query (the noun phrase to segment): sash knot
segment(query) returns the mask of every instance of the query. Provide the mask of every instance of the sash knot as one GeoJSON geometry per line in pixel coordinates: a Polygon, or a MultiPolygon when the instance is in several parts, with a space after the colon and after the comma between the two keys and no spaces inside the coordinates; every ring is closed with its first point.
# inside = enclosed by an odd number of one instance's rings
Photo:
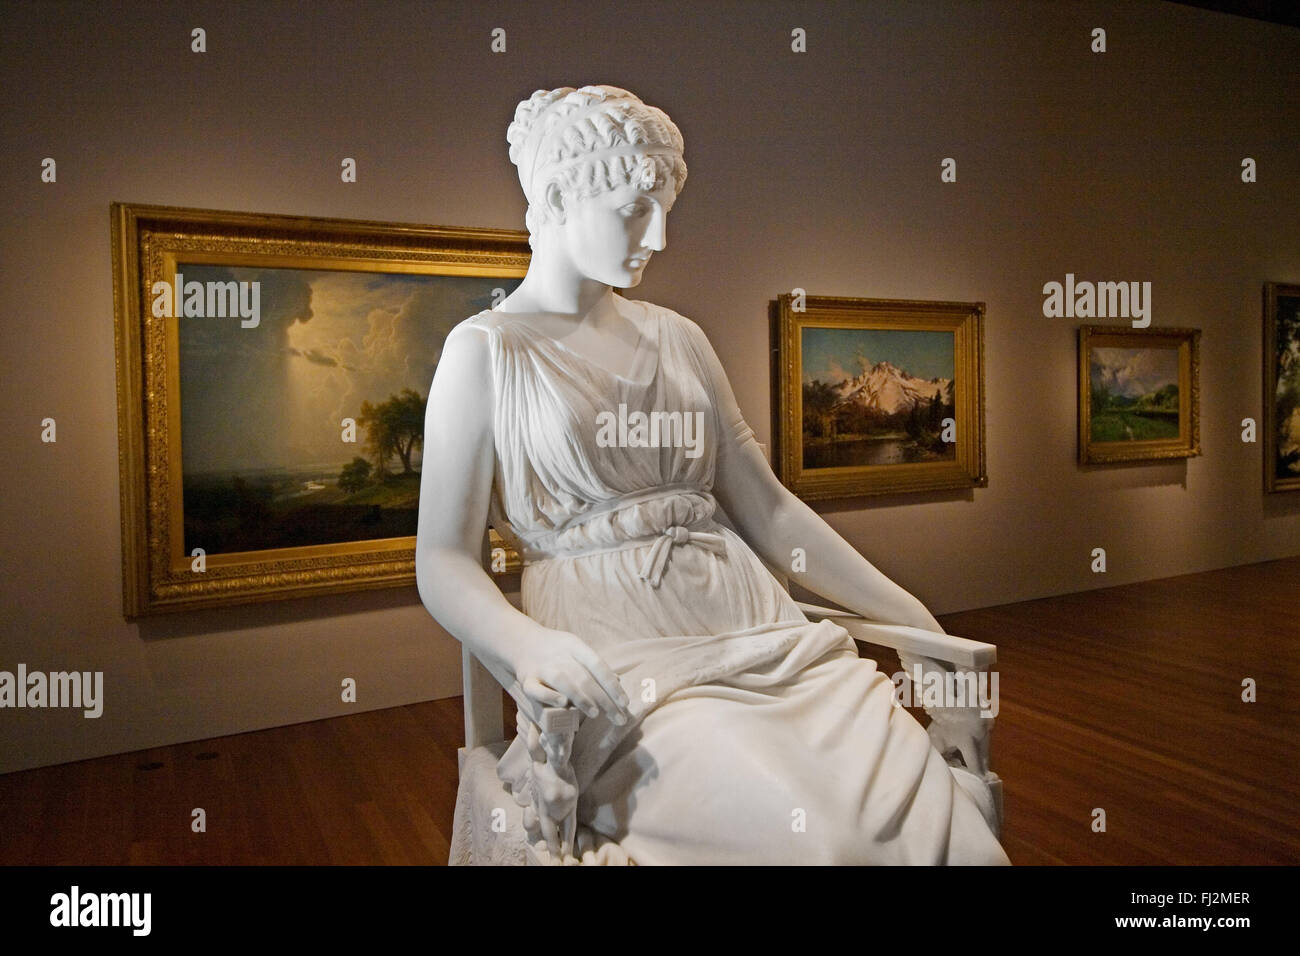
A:
{"type": "Polygon", "coordinates": [[[719,554],[725,552],[725,541],[721,534],[709,532],[695,532],[682,525],[675,525],[667,528],[655,539],[646,555],[639,573],[640,577],[648,581],[653,588],[659,586],[673,547],[686,544],[693,544],[719,554]]]}

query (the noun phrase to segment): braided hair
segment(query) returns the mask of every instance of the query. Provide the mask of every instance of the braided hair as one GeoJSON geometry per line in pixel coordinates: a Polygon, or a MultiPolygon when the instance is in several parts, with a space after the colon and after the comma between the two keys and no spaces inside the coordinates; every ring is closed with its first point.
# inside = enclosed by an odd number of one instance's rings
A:
{"type": "Polygon", "coordinates": [[[530,98],[519,103],[507,132],[511,160],[515,165],[529,205],[525,220],[532,246],[539,228],[550,220],[543,199],[550,184],[557,183],[566,196],[582,200],[629,184],[650,192],[671,181],[679,193],[687,176],[683,139],[676,125],[660,110],[647,104],[625,89],[600,85],[535,91],[530,98]]]}

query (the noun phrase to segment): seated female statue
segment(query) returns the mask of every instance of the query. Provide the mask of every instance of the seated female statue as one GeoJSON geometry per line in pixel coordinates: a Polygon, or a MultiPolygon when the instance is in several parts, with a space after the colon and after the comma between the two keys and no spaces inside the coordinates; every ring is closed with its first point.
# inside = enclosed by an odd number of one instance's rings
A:
{"type": "MultiPolygon", "coordinates": [[[[428,403],[417,548],[417,582],[427,610],[487,666],[527,714],[571,705],[585,715],[571,749],[578,787],[578,854],[584,862],[687,863],[1006,863],[975,776],[949,768],[915,718],[894,704],[894,685],[834,622],[810,623],[760,559],[783,568],[798,547],[809,560],[791,579],[866,618],[941,630],[923,604],[886,577],[777,480],[739,410],[720,361],[698,325],[669,309],[614,293],[637,285],[654,254],[665,248],[667,219],[686,177],[681,133],[667,116],[621,88],[591,86],[540,91],[519,105],[507,137],[525,196],[533,256],[525,279],[498,306],[460,322],[445,342],[428,403]],[[489,521],[523,554],[522,614],[507,601],[480,562],[482,537],[489,521]]],[[[514,794],[528,793],[532,762],[518,738],[497,767],[514,794]]]]}

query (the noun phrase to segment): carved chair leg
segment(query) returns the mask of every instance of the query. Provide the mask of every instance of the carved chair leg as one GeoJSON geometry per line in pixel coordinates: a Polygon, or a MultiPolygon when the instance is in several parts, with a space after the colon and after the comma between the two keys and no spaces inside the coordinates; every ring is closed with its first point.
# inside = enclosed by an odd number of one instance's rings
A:
{"type": "Polygon", "coordinates": [[[989,771],[984,778],[989,787],[994,802],[995,814],[995,824],[993,828],[994,836],[1000,840],[1003,821],[1003,782],[996,773],[989,771]]]}
{"type": "Polygon", "coordinates": [[[991,733],[997,708],[995,676],[984,670],[959,670],[954,664],[900,653],[905,675],[912,686],[913,702],[919,702],[932,720],[927,730],[935,748],[951,766],[960,766],[981,778],[987,787],[992,801],[994,819],[990,822],[996,836],[1000,836],[1003,813],[1002,781],[990,766],[991,733]],[[972,685],[978,694],[975,702],[969,699],[972,685]]]}
{"type": "Polygon", "coordinates": [[[534,723],[520,709],[517,720],[518,730],[524,737],[533,764],[531,802],[524,812],[524,823],[527,840],[528,862],[535,865],[562,865],[575,863],[576,811],[578,795],[577,777],[571,765],[572,743],[579,724],[579,713],[574,707],[542,709],[538,723],[534,723]]]}

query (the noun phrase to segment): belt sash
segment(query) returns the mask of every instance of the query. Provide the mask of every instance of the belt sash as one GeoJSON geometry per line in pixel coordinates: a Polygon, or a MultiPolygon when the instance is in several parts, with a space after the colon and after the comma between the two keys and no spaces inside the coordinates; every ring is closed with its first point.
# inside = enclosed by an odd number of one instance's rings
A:
{"type": "MultiPolygon", "coordinates": [[[[693,529],[702,526],[714,527],[712,506],[708,513],[686,524],[674,524],[613,544],[578,550],[547,552],[524,546],[525,563],[529,565],[561,558],[573,558],[650,546],[639,570],[639,577],[655,588],[659,587],[673,549],[682,545],[695,545],[717,554],[725,554],[725,537],[718,532],[693,529]]],[[[706,491],[697,487],[684,485],[669,485],[622,495],[605,501],[555,528],[547,536],[558,535],[599,517],[637,505],[688,494],[705,498],[712,504],[712,496],[706,491]]]]}

